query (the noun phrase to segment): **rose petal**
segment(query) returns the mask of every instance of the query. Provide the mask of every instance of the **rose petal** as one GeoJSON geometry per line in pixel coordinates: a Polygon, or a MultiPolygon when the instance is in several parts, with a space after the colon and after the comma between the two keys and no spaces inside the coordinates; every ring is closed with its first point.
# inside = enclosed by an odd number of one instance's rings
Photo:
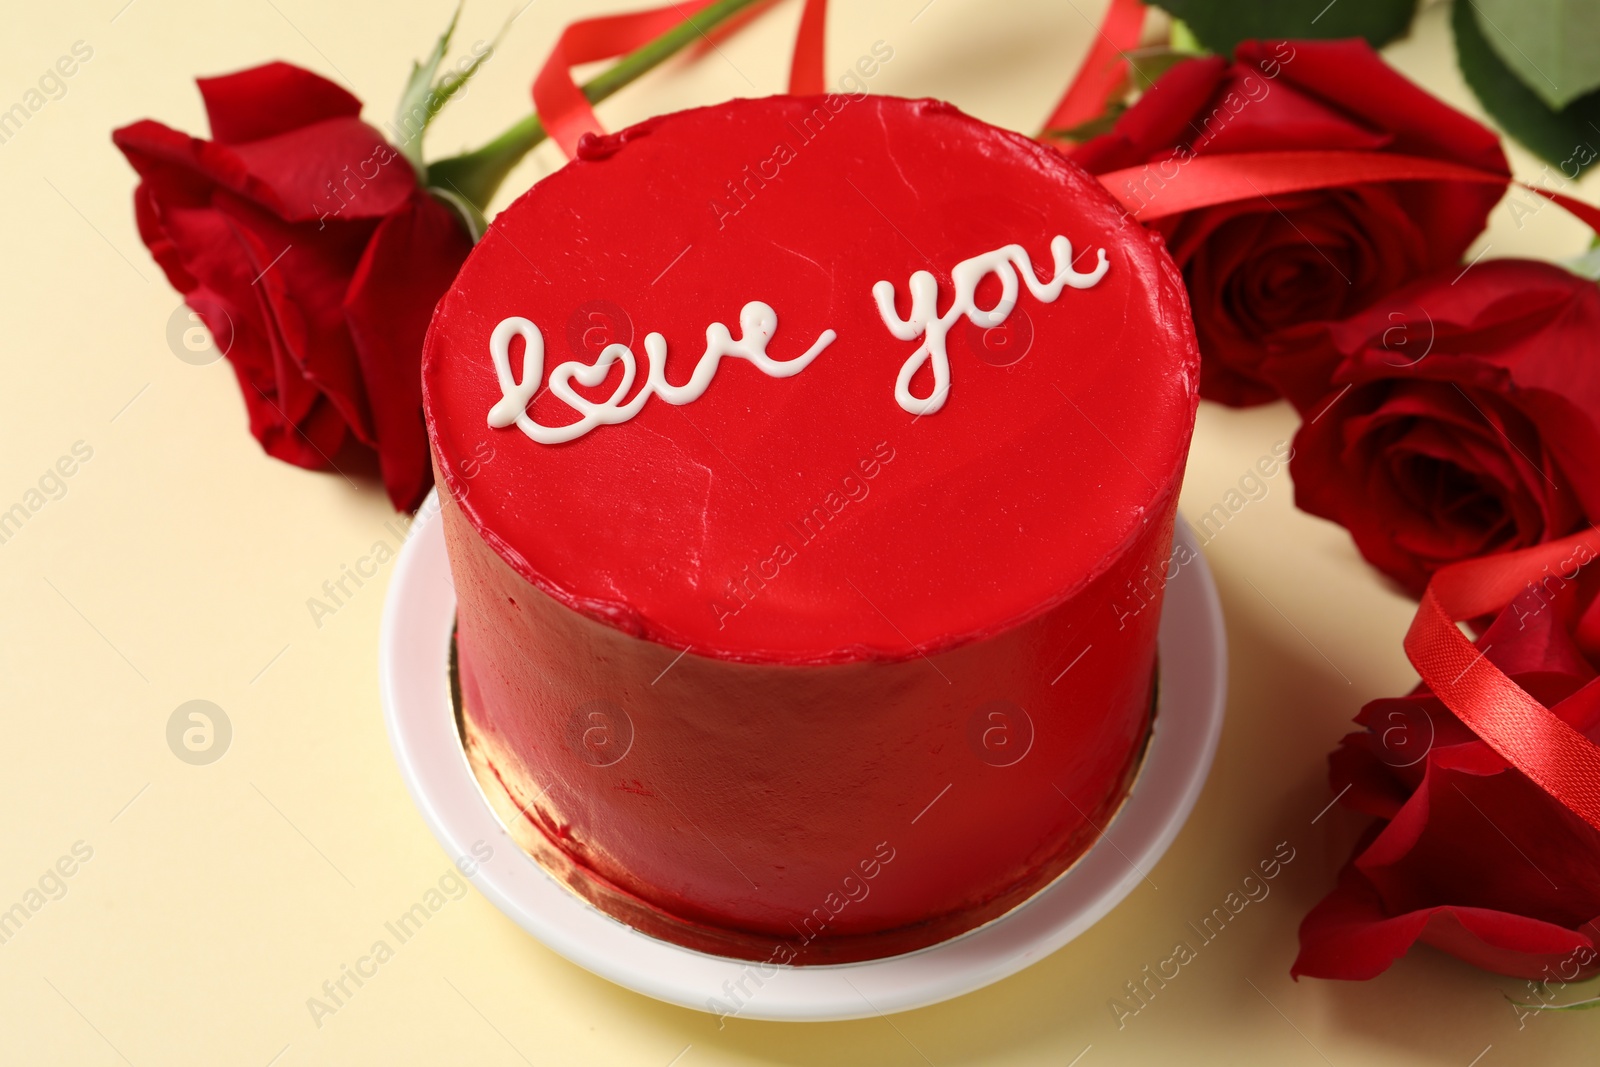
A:
{"type": "Polygon", "coordinates": [[[355,350],[344,324],[342,305],[349,283],[373,229],[369,223],[341,223],[319,232],[314,224],[292,225],[243,200],[220,190],[215,199],[243,247],[250,265],[257,273],[251,284],[263,300],[283,350],[293,362],[295,372],[327,397],[361,442],[371,444],[376,441],[355,350]]]}
{"type": "Polygon", "coordinates": [[[356,270],[342,309],[354,342],[373,417],[383,478],[392,502],[398,509],[411,510],[418,506],[432,482],[428,444],[422,411],[420,362],[423,340],[435,305],[448,288],[473,245],[454,213],[419,189],[408,208],[381,222],[356,270]]]}
{"type": "Polygon", "coordinates": [[[371,127],[356,120],[342,119],[324,122],[261,141],[233,146],[234,152],[258,186],[270,191],[270,208],[286,221],[346,221],[384,217],[401,209],[418,186],[411,165],[371,127]]]}
{"type": "Polygon", "coordinates": [[[417,185],[410,165],[369,126],[354,119],[333,119],[257,142],[229,146],[203,141],[145,119],[114,132],[113,140],[144,179],[164,198],[200,198],[215,184],[225,188],[288,221],[344,221],[379,218],[401,208],[417,185]]]}
{"type": "MultiPolygon", "coordinates": [[[[1353,868],[1347,867],[1337,888],[1312,909],[1300,926],[1300,951],[1291,969],[1291,975],[1366,981],[1382,973],[1419,940],[1442,949],[1479,968],[1516,977],[1538,979],[1571,962],[1576,952],[1596,947],[1595,938],[1513,914],[1470,908],[1443,906],[1389,916],[1377,896],[1353,868]]],[[[1595,969],[1591,966],[1574,973],[1575,978],[1584,977],[1595,969]]]]}
{"type": "Polygon", "coordinates": [[[1113,131],[1075,147],[1068,157],[1091,172],[1097,174],[1139,165],[1185,141],[1192,132],[1190,122],[1210,100],[1224,77],[1229,63],[1220,57],[1210,56],[1180,61],[1170,69],[1135,103],[1119,117],[1113,131]]]}
{"type": "MultiPolygon", "coordinates": [[[[1328,395],[1314,374],[1327,369],[1326,346],[1307,325],[1359,311],[1420,274],[1455,263],[1480,230],[1504,188],[1472,182],[1400,182],[1307,192],[1198,209],[1159,224],[1186,279],[1203,355],[1201,393],[1208,398],[1235,405],[1262,402],[1291,387],[1300,406],[1328,395]]],[[[1157,200],[1191,155],[1303,149],[1389,151],[1459,162],[1498,174],[1510,174],[1494,133],[1401,78],[1362,40],[1241,43],[1231,66],[1214,57],[1177,64],[1119,118],[1111,131],[1075,149],[1072,158],[1096,174],[1153,163],[1126,183],[1141,200],[1157,200]]]]}
{"type": "Polygon", "coordinates": [[[1315,98],[1337,101],[1340,109],[1364,126],[1391,134],[1395,151],[1451,160],[1509,175],[1509,169],[1498,137],[1485,126],[1433,96],[1398,73],[1364,40],[1299,40],[1292,42],[1293,58],[1283,59],[1278,51],[1279,42],[1245,40],[1235,48],[1235,60],[1242,65],[1279,70],[1282,81],[1315,98]]]}
{"type": "Polygon", "coordinates": [[[1196,152],[1223,154],[1244,152],[1336,149],[1374,151],[1384,148],[1394,139],[1380,126],[1353,125],[1348,112],[1296,87],[1289,78],[1269,78],[1242,63],[1232,66],[1213,94],[1213,104],[1193,119],[1193,128],[1205,131],[1193,141],[1196,152]]]}
{"type": "Polygon", "coordinates": [[[1479,908],[1524,916],[1572,929],[1600,914],[1600,834],[1483,746],[1461,746],[1429,753],[1423,782],[1409,801],[1355,862],[1392,914],[1441,905],[1479,908]]]}
{"type": "Polygon", "coordinates": [[[207,110],[213,138],[224,145],[259,140],[329,119],[358,117],[362,108],[361,101],[338,85],[310,71],[280,61],[221,76],[196,79],[207,110]]]}

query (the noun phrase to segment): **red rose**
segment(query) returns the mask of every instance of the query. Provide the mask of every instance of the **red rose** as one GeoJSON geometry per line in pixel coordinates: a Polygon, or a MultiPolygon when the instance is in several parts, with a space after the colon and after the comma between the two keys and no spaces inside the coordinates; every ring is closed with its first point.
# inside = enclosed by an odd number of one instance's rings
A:
{"type": "Polygon", "coordinates": [[[1454,268],[1402,291],[1359,315],[1319,331],[1319,349],[1296,357],[1301,374],[1282,377],[1306,419],[1296,437],[1291,469],[1298,507],[1347,526],[1364,557],[1415,595],[1437,568],[1453,561],[1520,548],[1565,536],[1600,519],[1600,364],[1594,355],[1600,333],[1600,286],[1545,262],[1488,260],[1461,273],[1454,268]]]}
{"type": "MultiPolygon", "coordinates": [[[[1266,357],[1305,349],[1304,322],[1346,317],[1420,275],[1458,261],[1504,190],[1500,186],[1453,182],[1394,182],[1321,190],[1229,203],[1156,221],[1186,279],[1202,354],[1201,395],[1233,406],[1266,402],[1280,393],[1259,367],[1266,357]]],[[[1165,74],[1104,134],[1075,149],[1070,158],[1097,174],[1150,164],[1117,192],[1131,202],[1158,202],[1167,181],[1182,181],[1182,164],[1194,156],[1294,150],[1381,151],[1450,161],[1510,176],[1496,135],[1408,82],[1362,41],[1241,42],[1233,64],[1215,56],[1184,61],[1165,74]]]]}
{"type": "MultiPolygon", "coordinates": [[[[1330,778],[1341,804],[1379,819],[1363,838],[1333,891],[1307,915],[1300,929],[1301,950],[1293,974],[1365,980],[1380,973],[1419,940],[1488,970],[1563,983],[1596,973],[1600,961],[1600,833],[1516,770],[1469,730],[1423,686],[1406,698],[1372,701],[1357,719],[1367,730],[1348,735],[1330,758],[1330,778]]],[[[1600,575],[1585,567],[1594,555],[1581,545],[1503,610],[1477,643],[1483,656],[1574,728],[1600,740],[1600,684],[1593,664],[1600,662],[1600,575]]]]}
{"type": "Polygon", "coordinates": [[[414,509],[432,482],[420,397],[420,350],[430,314],[472,246],[458,216],[424,192],[406,159],[360,118],[361,102],[336,84],[289,64],[275,63],[231,75],[199,80],[214,140],[202,141],[147,119],[117,130],[112,137],[142,179],[134,194],[139,233],[170,281],[206,324],[236,371],[254,435],[270,455],[306,468],[326,468],[350,441],[375,451],[389,497],[397,508],[414,509]]]}

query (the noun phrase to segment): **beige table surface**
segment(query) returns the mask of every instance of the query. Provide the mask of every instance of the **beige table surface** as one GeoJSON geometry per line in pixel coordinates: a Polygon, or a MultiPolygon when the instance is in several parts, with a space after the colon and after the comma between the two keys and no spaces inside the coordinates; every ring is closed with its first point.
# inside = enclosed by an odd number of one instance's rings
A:
{"type": "MultiPolygon", "coordinates": [[[[80,40],[94,55],[0,152],[4,245],[0,298],[5,371],[0,393],[0,508],[9,507],[80,440],[94,454],[0,552],[0,812],[0,910],[17,902],[73,847],[93,854],[0,950],[0,1062],[11,1064],[666,1064],[1082,1064],[1201,1063],[1482,1065],[1595,1062],[1600,1015],[1541,1016],[1521,1030],[1503,995],[1519,986],[1422,949],[1364,985],[1288,979],[1299,918],[1329,885],[1357,827],[1329,804],[1324,758],[1362,702],[1412,683],[1399,643],[1411,610],[1362,564],[1342,530],[1294,511],[1286,473],[1207,546],[1228,617],[1233,682],[1222,746],[1198,808],[1153,877],[1089,933],[1026,972],[954,1002],[894,1017],[812,1026],[717,1020],[626,992],[566,962],[521,932],[474,891],[447,905],[335,1014],[316,1025],[305,1003],[441,877],[448,865],[404,790],[382,730],[376,678],[377,634],[387,572],[317,628],[304,602],[385,533],[392,513],[379,493],[268,460],[252,441],[229,369],[180,362],[166,340],[176,299],[134,233],[131,172],[109,143],[110,128],[145,115],[204,133],[202,106],[190,79],[280,57],[349,81],[376,121],[388,118],[405,71],[448,16],[448,2],[100,0],[10,5],[0,44],[0,108],[8,107],[80,40]],[[1120,1031],[1107,1004],[1284,840],[1297,854],[1267,900],[1251,907],[1120,1031]],[[192,698],[216,702],[233,723],[231,748],[209,767],[181,763],[165,742],[168,716],[192,698]]],[[[1025,130],[1037,126],[1088,43],[1100,2],[835,1],[828,67],[837,74],[880,38],[895,49],[874,90],[945,97],[986,120],[1025,130]]],[[[684,105],[781,90],[798,7],[789,0],[697,65],[672,64],[599,109],[613,126],[684,105]]],[[[435,155],[481,141],[524,110],[531,76],[563,22],[617,3],[533,0],[466,99],[443,115],[430,142],[435,155]]],[[[1189,515],[1204,512],[1295,424],[1282,404],[1244,413],[1203,406],[1183,500],[1189,515]]],[[[1437,94],[1476,113],[1450,56],[1444,6],[1431,6],[1390,58],[1437,94]]],[[[1492,254],[1570,255],[1585,235],[1553,207],[1519,226],[1502,206],[1487,238],[1492,254]]],[[[491,36],[506,11],[477,0],[463,18],[462,44],[491,36]]],[[[499,204],[561,162],[548,145],[514,174],[499,204]]],[[[1514,150],[1517,172],[1536,176],[1540,164],[1514,150]]]]}

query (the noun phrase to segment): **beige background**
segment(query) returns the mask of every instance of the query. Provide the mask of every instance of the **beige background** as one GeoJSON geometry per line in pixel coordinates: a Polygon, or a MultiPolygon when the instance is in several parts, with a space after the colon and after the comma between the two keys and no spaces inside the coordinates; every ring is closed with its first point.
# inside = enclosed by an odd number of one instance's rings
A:
{"type": "MultiPolygon", "coordinates": [[[[94,455],[0,552],[0,811],[0,909],[11,905],[80,840],[94,855],[0,952],[0,1059],[7,1063],[292,1065],[349,1063],[858,1064],[1418,1063],[1443,1065],[1592,1062],[1600,1016],[1544,1016],[1521,1030],[1503,995],[1519,986],[1422,949],[1370,984],[1288,980],[1298,919],[1329,884],[1356,827],[1329,803],[1324,758],[1362,702],[1412,683],[1399,643],[1411,609],[1360,562],[1342,530],[1295,512],[1287,474],[1208,546],[1228,615],[1233,686],[1221,751],[1198,809],[1153,878],[1088,934],[1025,973],[952,1003],[894,1017],[807,1027],[715,1019],[627,993],[567,963],[522,933],[475,892],[447,906],[335,1015],[315,1027],[305,1003],[435,882],[449,864],[411,805],[388,751],[377,701],[376,640],[387,572],[317,629],[304,602],[381,536],[391,513],[378,492],[267,460],[253,443],[229,370],[179,361],[165,339],[177,299],[135,236],[130,197],[134,176],[108,141],[110,128],[146,115],[203,134],[201,103],[190,79],[280,57],[349,81],[376,122],[387,118],[407,68],[447,18],[449,2],[99,0],[13,5],[0,44],[0,108],[9,107],[79,39],[95,50],[67,87],[0,150],[5,252],[0,297],[7,371],[0,392],[0,510],[11,505],[80,439],[94,455]],[[1106,1005],[1283,840],[1298,851],[1286,874],[1121,1032],[1106,1005]],[[234,724],[231,750],[210,767],[180,763],[164,740],[172,710],[195,697],[219,703],[234,724]]],[[[1001,126],[1035,129],[1086,47],[1099,2],[837,1],[827,64],[835,75],[881,38],[896,51],[871,88],[904,95],[939,95],[1001,126]]],[[[787,0],[713,55],[669,66],[599,109],[613,126],[684,105],[781,90],[798,6],[787,0]]],[[[484,139],[527,108],[527,84],[562,23],[619,3],[533,0],[464,102],[446,111],[429,142],[435,157],[484,139]]],[[[1184,498],[1189,514],[1202,513],[1295,426],[1283,405],[1243,413],[1203,407],[1184,498]]],[[[1433,5],[1389,57],[1438,94],[1476,113],[1450,58],[1445,7],[1433,5]]],[[[1488,236],[1492,254],[1572,255],[1585,235],[1553,207],[1519,227],[1502,207],[1488,236]]],[[[480,0],[464,16],[460,44],[491,36],[506,11],[480,0]]],[[[560,164],[548,145],[514,174],[500,202],[560,164]]],[[[1535,176],[1540,166],[1518,151],[1518,173],[1535,176]]]]}

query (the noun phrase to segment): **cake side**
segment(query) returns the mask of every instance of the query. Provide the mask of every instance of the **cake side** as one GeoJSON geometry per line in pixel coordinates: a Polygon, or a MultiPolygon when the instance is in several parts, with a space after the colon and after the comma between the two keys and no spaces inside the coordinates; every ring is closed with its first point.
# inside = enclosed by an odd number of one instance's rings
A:
{"type": "Polygon", "coordinates": [[[450,501],[442,508],[460,606],[458,645],[464,724],[475,772],[516,839],[570,888],[614,916],[659,937],[717,954],[794,963],[844,962],[915,950],[974,928],[1019,904],[1063,872],[1096,838],[1125,795],[1149,729],[1160,590],[1151,580],[1168,566],[1175,501],[1169,498],[1110,568],[1069,602],[995,638],[908,661],[804,666],[739,663],[674,651],[587,618],[535,590],[482,542],[450,501]],[[1130,610],[1129,585],[1146,589],[1142,610],[1130,610]]]}

